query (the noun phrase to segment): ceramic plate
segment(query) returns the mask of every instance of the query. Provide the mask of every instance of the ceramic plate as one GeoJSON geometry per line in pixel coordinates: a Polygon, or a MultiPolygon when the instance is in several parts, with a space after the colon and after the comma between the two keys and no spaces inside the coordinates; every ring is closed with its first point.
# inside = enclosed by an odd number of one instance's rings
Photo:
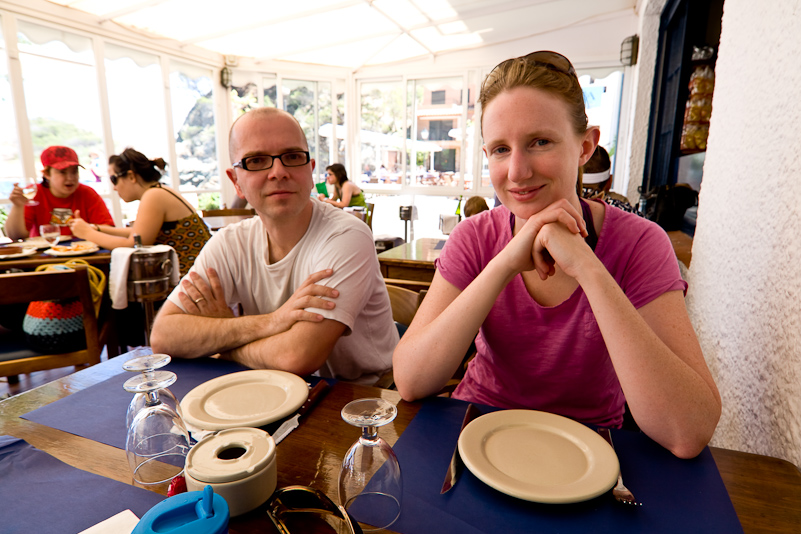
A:
{"type": "Polygon", "coordinates": [[[0,260],[4,260],[25,257],[33,255],[37,253],[37,249],[34,247],[23,247],[23,251],[19,253],[12,254],[0,255],[0,260]]]}
{"type": "Polygon", "coordinates": [[[69,245],[57,245],[44,251],[45,254],[56,256],[75,256],[91,254],[98,251],[99,247],[93,243],[86,241],[82,241],[80,242],[74,242],[69,245]]]}
{"type": "Polygon", "coordinates": [[[50,243],[46,241],[43,237],[32,237],[24,239],[24,246],[29,247],[34,247],[38,249],[47,249],[51,247],[50,243]]]}
{"type": "Polygon", "coordinates": [[[189,392],[180,403],[184,418],[188,423],[204,430],[220,430],[239,427],[260,427],[280,419],[295,412],[307,399],[309,390],[305,380],[291,373],[274,370],[248,370],[225,375],[201,384],[189,392]]]}
{"type": "Polygon", "coordinates": [[[544,503],[568,503],[584,501],[601,495],[616,484],[620,464],[615,453],[602,437],[588,427],[567,418],[549,413],[527,410],[503,410],[484,415],[474,420],[461,432],[458,442],[459,452],[465,464],[475,476],[498,491],[525,500],[544,503]]]}

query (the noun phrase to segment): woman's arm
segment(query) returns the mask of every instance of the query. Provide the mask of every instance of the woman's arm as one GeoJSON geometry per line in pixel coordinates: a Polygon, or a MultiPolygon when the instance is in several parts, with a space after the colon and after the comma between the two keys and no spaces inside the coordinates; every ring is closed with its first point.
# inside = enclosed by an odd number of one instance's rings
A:
{"type": "Polygon", "coordinates": [[[615,280],[585,243],[556,225],[548,225],[538,234],[536,247],[546,248],[558,267],[577,280],[586,294],[603,337],[633,417],[644,432],[678,457],[690,458],[698,455],[710,440],[721,414],[721,398],[705,361],[687,313],[682,293],[678,291],[667,292],[637,310],[615,280]]]}
{"type": "Polygon", "coordinates": [[[351,199],[353,195],[353,188],[356,186],[349,181],[347,181],[342,188],[341,196],[339,201],[332,199],[326,199],[325,202],[329,203],[336,207],[341,208],[348,207],[351,199]]]}
{"type": "Polygon", "coordinates": [[[153,245],[165,218],[166,208],[160,197],[149,190],[141,199],[136,219],[131,228],[115,228],[90,224],[80,218],[80,212],[76,212],[76,218],[70,224],[73,235],[92,242],[103,248],[111,250],[120,247],[134,247],[134,235],[141,235],[142,245],[153,245]]]}

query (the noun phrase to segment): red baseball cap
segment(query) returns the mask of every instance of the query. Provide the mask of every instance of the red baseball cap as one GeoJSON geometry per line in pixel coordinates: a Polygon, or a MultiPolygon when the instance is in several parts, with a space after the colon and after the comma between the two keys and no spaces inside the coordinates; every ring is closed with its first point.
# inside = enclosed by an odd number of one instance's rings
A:
{"type": "Polygon", "coordinates": [[[52,167],[61,170],[73,166],[77,166],[84,168],[79,162],[77,154],[73,149],[63,146],[50,146],[43,151],[40,158],[44,167],[52,167]]]}

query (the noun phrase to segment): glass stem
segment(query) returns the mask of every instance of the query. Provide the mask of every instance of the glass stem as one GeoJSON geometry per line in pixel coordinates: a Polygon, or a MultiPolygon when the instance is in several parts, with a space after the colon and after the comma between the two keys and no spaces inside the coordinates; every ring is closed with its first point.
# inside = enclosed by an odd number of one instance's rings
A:
{"type": "Polygon", "coordinates": [[[377,438],[377,426],[363,426],[362,429],[362,434],[361,439],[369,441],[375,441],[377,438]]]}

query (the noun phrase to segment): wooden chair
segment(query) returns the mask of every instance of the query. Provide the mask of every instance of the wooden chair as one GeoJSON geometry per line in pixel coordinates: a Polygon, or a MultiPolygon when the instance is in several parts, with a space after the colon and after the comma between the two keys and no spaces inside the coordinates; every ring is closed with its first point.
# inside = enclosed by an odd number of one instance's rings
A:
{"type": "MultiPolygon", "coordinates": [[[[421,292],[415,291],[391,284],[388,279],[385,279],[387,291],[389,295],[393,318],[401,336],[406,329],[411,323],[422,300],[425,295],[425,291],[421,292]]],[[[386,389],[394,389],[394,379],[392,370],[390,369],[373,385],[386,389]]],[[[406,282],[400,280],[397,282],[406,282]]]]}
{"type": "Polygon", "coordinates": [[[247,208],[228,208],[226,209],[220,209],[202,210],[202,217],[234,216],[251,216],[256,215],[255,209],[247,208]]]}
{"type": "Polygon", "coordinates": [[[421,301],[420,295],[418,292],[393,285],[387,284],[386,287],[389,295],[394,321],[408,327],[412,321],[421,301]]]}
{"type": "Polygon", "coordinates": [[[101,347],[99,342],[97,321],[86,267],[77,267],[73,270],[13,273],[0,275],[0,305],[23,303],[32,301],[51,300],[79,297],[82,306],[84,331],[86,338],[86,349],[72,352],[57,354],[43,354],[12,343],[6,343],[0,336],[0,376],[14,376],[20,374],[71,366],[93,365],[100,362],[101,347]]]}
{"type": "Polygon", "coordinates": [[[365,221],[366,223],[370,228],[372,231],[372,223],[374,208],[374,204],[372,203],[366,203],[366,212],[365,221]]]}

